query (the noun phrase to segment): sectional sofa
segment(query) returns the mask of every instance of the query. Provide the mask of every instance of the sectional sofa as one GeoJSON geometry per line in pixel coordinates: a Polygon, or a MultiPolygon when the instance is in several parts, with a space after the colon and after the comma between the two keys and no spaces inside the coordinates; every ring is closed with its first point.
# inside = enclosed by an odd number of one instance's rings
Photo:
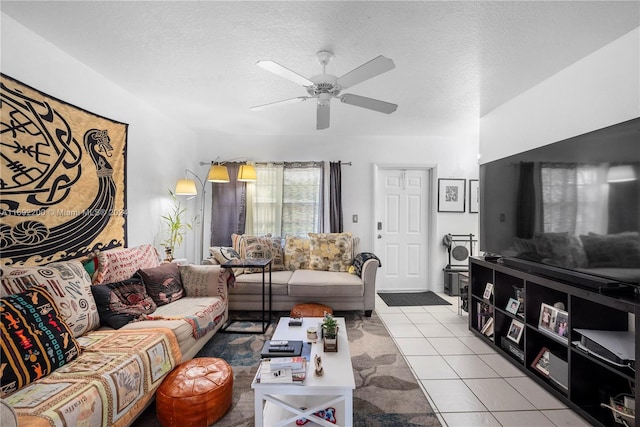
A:
{"type": "MultiPolygon", "coordinates": [[[[363,311],[367,316],[371,316],[375,303],[375,284],[377,270],[381,261],[372,253],[358,253],[358,240],[349,233],[309,233],[308,237],[288,236],[284,238],[267,236],[232,235],[232,247],[210,247],[211,257],[205,261],[211,264],[220,264],[236,258],[272,258],[271,282],[272,304],[270,308],[275,311],[289,311],[295,304],[313,302],[324,304],[335,310],[348,310],[363,311]]],[[[260,270],[239,268],[235,270],[235,285],[229,289],[229,309],[254,311],[262,309],[262,274],[260,270]]]]}
{"type": "Polygon", "coordinates": [[[17,425],[40,426],[61,425],[128,426],[149,404],[163,379],[177,364],[192,358],[228,319],[228,286],[233,284],[233,274],[219,266],[160,264],[157,251],[150,244],[134,248],[105,251],[88,260],[57,262],[37,267],[17,267],[3,266],[0,278],[2,295],[2,372],[0,379],[3,416],[15,413],[17,425]]]}

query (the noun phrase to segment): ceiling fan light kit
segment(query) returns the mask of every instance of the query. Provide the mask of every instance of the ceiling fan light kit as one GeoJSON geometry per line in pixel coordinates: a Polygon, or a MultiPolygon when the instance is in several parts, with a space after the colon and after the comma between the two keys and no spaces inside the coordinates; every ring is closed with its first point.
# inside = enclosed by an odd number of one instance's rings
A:
{"type": "Polygon", "coordinates": [[[381,55],[347,73],[340,77],[326,74],[326,67],[333,57],[333,53],[328,51],[318,51],[317,56],[318,61],[323,67],[323,73],[309,78],[303,76],[271,60],[262,60],[257,62],[258,66],[279,76],[285,78],[303,86],[310,96],[303,96],[251,107],[251,110],[259,111],[278,105],[304,102],[309,99],[317,99],[317,130],[327,129],[330,124],[330,98],[337,98],[343,103],[388,114],[393,113],[398,108],[396,104],[352,94],[341,94],[342,90],[350,87],[395,68],[395,64],[392,60],[381,55]]]}

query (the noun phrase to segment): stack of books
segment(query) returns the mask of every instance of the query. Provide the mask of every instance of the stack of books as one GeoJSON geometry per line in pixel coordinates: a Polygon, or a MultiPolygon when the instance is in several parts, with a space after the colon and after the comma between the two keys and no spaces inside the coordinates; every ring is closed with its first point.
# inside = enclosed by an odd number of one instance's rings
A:
{"type": "Polygon", "coordinates": [[[263,383],[271,383],[294,384],[302,385],[306,377],[307,361],[304,357],[298,356],[296,357],[288,357],[266,358],[261,361],[256,377],[256,382],[263,383]]]}

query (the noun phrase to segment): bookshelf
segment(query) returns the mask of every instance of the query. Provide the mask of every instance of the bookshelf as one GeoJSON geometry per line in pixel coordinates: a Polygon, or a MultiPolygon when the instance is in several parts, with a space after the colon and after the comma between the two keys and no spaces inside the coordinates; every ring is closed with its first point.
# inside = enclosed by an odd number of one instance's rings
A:
{"type": "MultiPolygon", "coordinates": [[[[489,262],[480,257],[471,257],[469,267],[470,278],[469,303],[469,329],[544,388],[574,410],[591,424],[601,426],[615,425],[611,410],[601,406],[609,396],[634,395],[639,376],[630,367],[619,367],[579,349],[574,342],[580,341],[581,335],[575,329],[594,329],[616,331],[638,331],[640,327],[640,302],[632,296],[617,296],[605,295],[573,283],[556,280],[503,265],[498,262],[489,262]],[[492,332],[485,327],[489,318],[493,320],[492,332]],[[487,284],[493,285],[491,293],[487,293],[487,284]],[[550,326],[547,320],[558,320],[550,326]],[[566,319],[566,332],[562,324],[566,319]]],[[[637,339],[634,345],[636,357],[640,350],[640,344],[637,339]]],[[[640,405],[637,399],[633,405],[637,413],[640,405]]]]}

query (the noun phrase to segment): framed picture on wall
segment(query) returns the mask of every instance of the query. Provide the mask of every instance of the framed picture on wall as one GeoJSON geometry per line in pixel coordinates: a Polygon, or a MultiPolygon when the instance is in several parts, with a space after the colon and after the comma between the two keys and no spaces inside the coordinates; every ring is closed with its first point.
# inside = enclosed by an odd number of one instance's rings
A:
{"type": "Polygon", "coordinates": [[[469,213],[479,213],[479,180],[475,179],[469,179],[469,213]]]}
{"type": "Polygon", "coordinates": [[[438,181],[438,212],[456,212],[463,213],[465,212],[466,184],[466,179],[446,179],[440,178],[438,181]]]}

